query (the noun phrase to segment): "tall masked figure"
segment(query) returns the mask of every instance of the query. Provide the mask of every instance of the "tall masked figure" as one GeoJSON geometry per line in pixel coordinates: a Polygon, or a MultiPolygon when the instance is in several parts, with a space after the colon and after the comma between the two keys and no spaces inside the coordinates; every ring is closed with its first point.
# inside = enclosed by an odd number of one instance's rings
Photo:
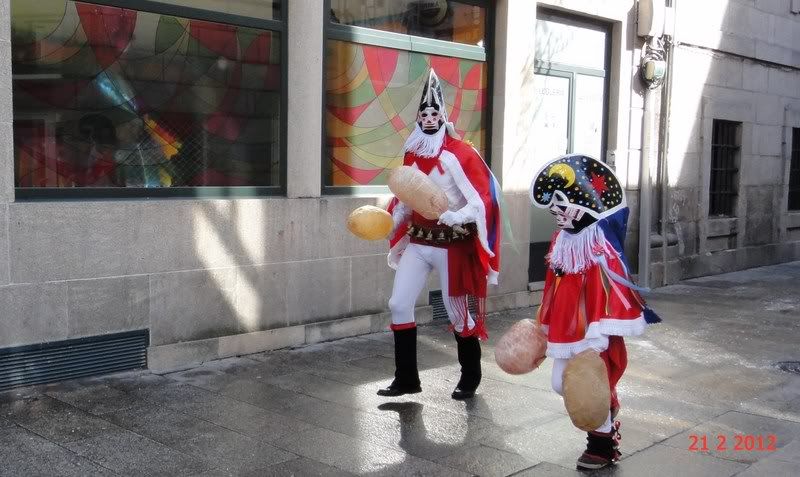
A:
{"type": "Polygon", "coordinates": [[[547,269],[542,301],[537,318],[548,338],[546,355],[553,358],[552,387],[558,394],[562,394],[564,369],[569,359],[588,349],[596,350],[606,364],[611,392],[611,407],[605,424],[588,435],[588,448],[578,461],[578,466],[585,469],[596,469],[610,464],[619,458],[617,441],[619,422],[612,423],[620,408],[615,387],[627,367],[627,355],[623,337],[641,335],[649,323],[656,323],[661,320],[648,308],[638,292],[639,288],[631,282],[623,250],[629,212],[624,191],[613,171],[601,161],[580,154],[573,154],[557,158],[545,164],[535,176],[530,189],[530,197],[534,206],[550,210],[560,230],[553,235],[547,260],[547,269]]]}
{"type": "Polygon", "coordinates": [[[458,138],[453,126],[448,120],[441,84],[435,72],[431,70],[419,104],[416,127],[404,145],[404,165],[418,169],[428,176],[447,195],[448,209],[437,219],[429,220],[395,197],[388,207],[395,223],[390,238],[389,265],[396,271],[390,304],[395,345],[396,378],[388,387],[377,391],[381,396],[397,396],[421,391],[416,358],[416,328],[414,309],[417,298],[426,285],[427,276],[434,270],[438,272],[445,307],[456,339],[461,375],[452,397],[456,399],[472,398],[481,380],[481,350],[479,339],[485,339],[485,302],[488,284],[497,284],[500,259],[501,221],[498,197],[499,185],[475,148],[458,138]],[[474,314],[470,312],[469,302],[476,303],[474,314]]]}

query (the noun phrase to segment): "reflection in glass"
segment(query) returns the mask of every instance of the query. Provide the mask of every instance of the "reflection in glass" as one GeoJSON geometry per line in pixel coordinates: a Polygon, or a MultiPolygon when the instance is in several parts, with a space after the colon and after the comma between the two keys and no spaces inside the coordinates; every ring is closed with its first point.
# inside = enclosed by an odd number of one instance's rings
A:
{"type": "Polygon", "coordinates": [[[14,129],[17,187],[168,187],[191,186],[261,186],[280,185],[280,90],[281,78],[279,34],[268,31],[72,1],[49,0],[41,2],[14,2],[12,12],[14,129]]]}
{"type": "Polygon", "coordinates": [[[330,20],[335,23],[369,28],[473,45],[483,46],[485,41],[486,8],[451,0],[331,0],[330,20]]]}
{"type": "MultiPolygon", "coordinates": [[[[536,101],[535,105],[533,129],[531,133],[534,138],[534,155],[535,161],[534,170],[538,170],[543,164],[552,159],[567,153],[569,149],[569,106],[570,82],[568,78],[537,74],[533,80],[536,101]]],[[[530,224],[531,242],[548,242],[556,228],[551,213],[544,209],[530,208],[531,220],[530,224]]]]}
{"type": "Polygon", "coordinates": [[[543,19],[536,19],[536,60],[603,70],[605,68],[606,32],[602,27],[591,25],[573,23],[566,19],[558,18],[553,20],[543,19]]]}
{"type": "Polygon", "coordinates": [[[171,0],[157,0],[161,3],[166,3],[178,6],[182,6],[211,11],[212,12],[229,14],[260,19],[281,19],[281,0],[171,0]]]}
{"type": "Polygon", "coordinates": [[[573,151],[588,155],[602,160],[602,136],[604,129],[603,125],[604,97],[605,79],[601,77],[575,74],[576,92],[574,125],[575,133],[573,151]]]}
{"type": "Polygon", "coordinates": [[[329,40],[327,44],[326,97],[326,116],[327,154],[331,173],[326,179],[326,185],[337,186],[368,185],[386,185],[388,169],[402,164],[402,145],[414,127],[419,99],[430,68],[434,68],[442,83],[448,115],[459,135],[474,144],[484,157],[487,68],[485,63],[462,59],[436,56],[368,45],[329,40]]]}

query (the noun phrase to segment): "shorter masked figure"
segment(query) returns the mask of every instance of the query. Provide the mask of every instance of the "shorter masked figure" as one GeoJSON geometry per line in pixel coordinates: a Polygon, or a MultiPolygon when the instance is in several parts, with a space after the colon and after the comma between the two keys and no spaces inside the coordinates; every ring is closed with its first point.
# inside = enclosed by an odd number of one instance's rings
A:
{"type": "Polygon", "coordinates": [[[547,356],[553,359],[552,386],[557,393],[562,394],[563,372],[568,360],[584,350],[595,349],[606,363],[611,391],[611,408],[605,424],[589,434],[587,450],[578,461],[578,467],[586,469],[600,468],[612,463],[620,457],[617,442],[619,422],[611,423],[620,408],[615,387],[627,367],[627,355],[623,337],[641,335],[648,324],[661,321],[647,306],[630,279],[623,248],[626,233],[628,212],[624,191],[612,170],[601,161],[580,154],[572,154],[551,160],[536,175],[529,190],[533,206],[550,209],[560,230],[554,234],[547,259],[547,271],[542,301],[537,317],[548,339],[547,356]]]}
{"type": "Polygon", "coordinates": [[[500,254],[500,213],[498,197],[500,190],[496,180],[474,147],[458,138],[452,123],[448,122],[442,89],[437,75],[431,70],[423,91],[415,128],[404,145],[404,165],[418,169],[443,191],[447,197],[448,207],[437,219],[429,220],[395,197],[388,208],[394,219],[394,229],[390,236],[389,266],[396,269],[392,295],[389,301],[395,345],[395,379],[388,387],[377,391],[380,396],[397,396],[421,391],[416,359],[416,326],[414,310],[419,295],[425,287],[428,275],[434,270],[438,272],[444,303],[457,343],[458,359],[461,366],[461,377],[451,396],[455,399],[467,399],[473,396],[481,380],[479,338],[486,338],[484,322],[487,285],[497,283],[500,254]],[[475,303],[475,313],[470,313],[470,302],[475,303]]]}

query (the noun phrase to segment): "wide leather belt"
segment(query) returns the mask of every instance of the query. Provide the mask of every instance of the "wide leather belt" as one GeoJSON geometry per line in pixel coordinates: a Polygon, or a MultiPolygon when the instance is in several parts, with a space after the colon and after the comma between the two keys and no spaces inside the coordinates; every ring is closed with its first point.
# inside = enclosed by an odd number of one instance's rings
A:
{"type": "Polygon", "coordinates": [[[426,243],[438,245],[447,244],[472,239],[477,233],[477,228],[474,223],[470,223],[459,226],[452,227],[443,225],[441,226],[425,226],[412,223],[409,227],[407,233],[411,238],[412,242],[425,244],[426,243]]]}

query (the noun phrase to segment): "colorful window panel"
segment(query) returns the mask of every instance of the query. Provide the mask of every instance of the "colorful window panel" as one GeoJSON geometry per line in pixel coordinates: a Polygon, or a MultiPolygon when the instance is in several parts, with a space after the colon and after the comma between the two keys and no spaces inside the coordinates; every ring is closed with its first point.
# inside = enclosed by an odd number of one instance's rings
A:
{"type": "Polygon", "coordinates": [[[448,114],[460,136],[474,145],[484,156],[487,68],[484,62],[410,52],[381,47],[328,40],[326,83],[327,111],[326,117],[327,155],[330,165],[326,186],[386,185],[388,169],[402,164],[402,146],[415,125],[418,105],[429,69],[433,67],[442,82],[448,114]]]}
{"type": "Polygon", "coordinates": [[[14,132],[17,188],[62,188],[240,186],[277,186],[280,181],[280,99],[281,77],[279,33],[263,30],[73,1],[47,0],[32,2],[14,1],[12,7],[14,132]]]}
{"type": "Polygon", "coordinates": [[[366,0],[331,0],[330,21],[339,24],[362,27],[472,45],[484,46],[485,41],[487,8],[453,0],[388,0],[384,1],[366,0]]]}

